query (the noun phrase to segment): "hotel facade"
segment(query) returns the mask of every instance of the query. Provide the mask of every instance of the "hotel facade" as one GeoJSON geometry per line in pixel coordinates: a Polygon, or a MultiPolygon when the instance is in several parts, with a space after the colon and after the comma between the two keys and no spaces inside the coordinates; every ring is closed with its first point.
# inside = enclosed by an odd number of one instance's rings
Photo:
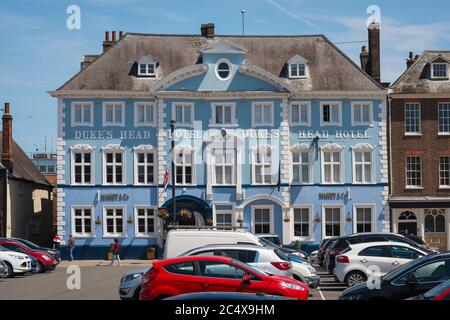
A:
{"type": "Polygon", "coordinates": [[[387,128],[386,90],[379,84],[379,25],[369,27],[369,48],[361,56],[364,71],[323,36],[216,36],[213,24],[202,25],[201,35],[162,35],[121,33],[116,41],[116,32],[106,34],[102,54],[85,56],[80,72],[51,94],[58,99],[58,174],[57,213],[58,232],[66,242],[70,233],[76,238],[77,258],[103,257],[115,237],[121,241],[124,257],[142,258],[148,248],[162,246],[163,211],[170,214],[165,224],[173,222],[171,183],[164,189],[165,175],[172,158],[175,164],[177,223],[183,225],[241,226],[259,234],[277,233],[285,245],[299,239],[305,249],[317,247],[322,238],[366,231],[389,231],[387,128]],[[176,127],[172,136],[170,120],[176,120],[176,127]],[[172,137],[176,148],[171,148],[172,137]]]}

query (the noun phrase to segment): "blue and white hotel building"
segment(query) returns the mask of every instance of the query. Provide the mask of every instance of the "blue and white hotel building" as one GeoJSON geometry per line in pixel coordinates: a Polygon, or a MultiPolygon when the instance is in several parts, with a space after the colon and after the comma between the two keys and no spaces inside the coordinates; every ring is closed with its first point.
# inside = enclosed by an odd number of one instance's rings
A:
{"type": "Polygon", "coordinates": [[[107,249],[115,237],[121,240],[124,257],[144,257],[146,249],[161,242],[158,234],[162,221],[156,214],[164,207],[172,214],[171,185],[164,191],[164,175],[170,159],[175,160],[177,210],[188,209],[192,217],[177,215],[178,223],[189,225],[243,226],[256,233],[276,233],[285,244],[298,239],[304,246],[316,246],[323,238],[361,231],[389,231],[387,143],[386,138],[386,91],[323,36],[220,36],[214,34],[214,24],[202,25],[202,35],[162,35],[126,33],[117,40],[106,37],[102,55],[85,57],[80,72],[51,94],[58,99],[58,231],[66,242],[70,233],[75,236],[77,245],[76,258],[105,257],[107,249]],[[175,149],[171,150],[170,120],[176,120],[175,149]]]}

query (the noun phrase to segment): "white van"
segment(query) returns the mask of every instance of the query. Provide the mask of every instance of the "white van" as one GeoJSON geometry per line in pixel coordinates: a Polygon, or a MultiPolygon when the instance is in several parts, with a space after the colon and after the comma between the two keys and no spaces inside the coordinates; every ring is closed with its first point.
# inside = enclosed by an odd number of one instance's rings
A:
{"type": "Polygon", "coordinates": [[[258,238],[253,233],[242,231],[229,231],[207,230],[170,230],[168,233],[164,249],[163,257],[164,259],[176,257],[190,250],[207,245],[216,244],[253,244],[262,246],[258,238]]]}

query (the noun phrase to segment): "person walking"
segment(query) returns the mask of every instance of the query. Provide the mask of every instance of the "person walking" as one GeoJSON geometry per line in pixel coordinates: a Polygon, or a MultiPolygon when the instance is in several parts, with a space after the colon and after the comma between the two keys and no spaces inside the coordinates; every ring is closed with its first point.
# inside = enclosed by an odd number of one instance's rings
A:
{"type": "Polygon", "coordinates": [[[116,260],[118,261],[118,265],[121,266],[120,253],[120,246],[119,241],[118,239],[114,239],[114,242],[112,250],[112,260],[110,266],[112,266],[114,265],[114,261],[116,260]]]}
{"type": "Polygon", "coordinates": [[[75,248],[75,240],[72,235],[69,235],[68,243],[69,255],[69,261],[70,261],[74,260],[73,256],[73,252],[75,248]]]}
{"type": "Polygon", "coordinates": [[[59,263],[61,259],[60,253],[61,237],[56,233],[54,238],[53,241],[53,248],[56,252],[56,259],[59,263]]]}

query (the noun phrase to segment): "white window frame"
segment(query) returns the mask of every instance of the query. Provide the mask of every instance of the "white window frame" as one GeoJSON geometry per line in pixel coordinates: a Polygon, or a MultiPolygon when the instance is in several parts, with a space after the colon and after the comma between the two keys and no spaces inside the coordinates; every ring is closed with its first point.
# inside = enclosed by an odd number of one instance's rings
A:
{"type": "Polygon", "coordinates": [[[71,174],[71,185],[76,186],[90,186],[95,185],[95,160],[94,147],[86,144],[81,145],[76,145],[71,148],[71,168],[70,166],[71,174]],[[83,169],[82,170],[82,182],[78,184],[75,180],[75,153],[82,153],[82,161],[81,165],[83,169]],[[89,152],[91,159],[91,164],[90,162],[91,172],[91,183],[84,183],[84,170],[85,166],[84,159],[84,154],[89,152]]]}
{"type": "Polygon", "coordinates": [[[221,127],[219,128],[226,127],[237,127],[238,123],[236,117],[236,103],[232,102],[225,102],[221,103],[217,102],[213,102],[215,103],[211,103],[211,110],[212,108],[211,118],[209,124],[210,127],[221,127]],[[231,123],[217,123],[216,120],[216,108],[217,106],[228,107],[232,108],[231,109],[231,123]]]}
{"type": "MultiPolygon", "coordinates": [[[[444,185],[441,183],[443,178],[442,175],[443,171],[441,165],[441,159],[444,158],[448,158],[448,160],[450,165],[450,155],[444,155],[439,157],[439,188],[442,189],[450,189],[450,182],[448,185],[444,185]]],[[[450,172],[450,169],[449,170],[450,172]]]]}
{"type": "MultiPolygon", "coordinates": [[[[138,238],[148,238],[155,237],[157,227],[156,223],[157,207],[153,206],[143,205],[136,205],[134,208],[134,229],[135,237],[138,238]],[[152,232],[143,233],[139,232],[138,215],[138,211],[143,209],[144,210],[153,210],[154,213],[153,218],[149,219],[153,219],[154,231],[152,232]]],[[[146,221],[148,219],[147,215],[146,217],[146,221]]],[[[146,227],[147,229],[147,225],[146,223],[146,227]]]]}
{"type": "Polygon", "coordinates": [[[374,184],[375,182],[375,151],[374,153],[375,148],[371,145],[367,144],[363,144],[361,145],[357,145],[353,147],[352,148],[352,168],[353,180],[353,184],[374,184]],[[370,153],[370,160],[371,170],[370,172],[371,176],[371,180],[367,181],[365,174],[364,166],[368,163],[364,161],[356,163],[356,153],[360,152],[365,153],[366,153],[370,153]],[[361,182],[356,181],[356,165],[358,164],[363,166],[362,173],[363,177],[363,181],[361,182]]]}
{"type": "MultiPolygon", "coordinates": [[[[333,185],[343,184],[345,181],[344,173],[345,171],[344,164],[345,166],[344,159],[344,148],[341,146],[334,143],[332,144],[328,144],[322,147],[321,150],[321,176],[322,184],[333,185]],[[335,152],[339,152],[340,156],[340,181],[338,182],[326,182],[325,179],[325,165],[324,156],[325,152],[329,152],[333,153],[335,152]]],[[[334,173],[333,175],[334,171],[333,164],[336,162],[330,162],[331,164],[331,169],[332,167],[331,174],[332,180],[335,180],[333,179],[334,173]]]]}
{"type": "Polygon", "coordinates": [[[305,241],[309,242],[314,241],[314,215],[313,206],[314,205],[311,204],[307,205],[294,205],[292,209],[293,227],[293,240],[305,241]],[[310,236],[306,237],[295,236],[295,209],[308,209],[309,211],[308,224],[308,229],[309,235],[310,236]]]}
{"type": "Polygon", "coordinates": [[[157,61],[154,61],[154,59],[150,57],[146,56],[144,56],[137,62],[138,64],[138,76],[142,76],[155,77],[157,76],[157,71],[158,73],[157,66],[157,61]],[[141,72],[141,65],[145,65],[145,72],[141,72]],[[153,67],[153,73],[148,70],[150,70],[149,66],[152,65],[153,67]]]}
{"type": "Polygon", "coordinates": [[[157,157],[156,152],[154,147],[150,145],[140,145],[142,146],[135,147],[134,150],[134,184],[137,185],[156,185],[157,183],[157,157]],[[141,164],[141,166],[144,166],[145,176],[145,182],[139,182],[138,175],[139,177],[138,165],[139,167],[138,156],[142,153],[146,154],[149,153],[153,154],[153,182],[148,182],[147,179],[147,170],[148,164],[146,161],[145,164],[141,164]]]}
{"type": "Polygon", "coordinates": [[[290,111],[289,117],[290,121],[290,124],[294,126],[302,126],[311,127],[311,102],[307,101],[303,101],[305,102],[292,102],[289,109],[290,111]],[[298,110],[299,114],[298,117],[300,121],[298,122],[294,122],[293,119],[293,108],[294,106],[298,106],[298,110]],[[301,121],[301,107],[305,107],[306,105],[307,111],[307,121],[301,121]]]}
{"type": "Polygon", "coordinates": [[[333,237],[337,235],[331,236],[327,236],[326,233],[326,209],[336,209],[336,208],[340,209],[340,235],[338,236],[344,236],[345,234],[345,216],[344,218],[345,212],[345,206],[343,205],[322,205],[322,237],[323,239],[333,237]]]}
{"type": "Polygon", "coordinates": [[[306,79],[309,77],[309,73],[308,60],[296,54],[293,58],[288,61],[288,78],[291,79],[306,79]],[[299,66],[303,64],[305,70],[304,75],[300,75],[299,72],[299,66]],[[292,68],[293,64],[297,66],[297,74],[293,75],[292,72],[292,68]]]}
{"type": "Polygon", "coordinates": [[[103,102],[102,109],[102,123],[103,127],[124,127],[125,125],[125,103],[122,101],[106,101],[108,102],[103,102]],[[113,121],[111,122],[106,120],[106,110],[109,105],[120,106],[121,108],[122,117],[121,122],[119,122],[115,121],[115,107],[113,110],[113,121]]]}
{"type": "Polygon", "coordinates": [[[406,156],[405,159],[405,183],[406,189],[423,189],[423,161],[422,156],[418,155],[412,155],[410,156],[406,156]],[[409,185],[408,182],[408,158],[419,158],[420,160],[420,185],[409,185]]]}
{"type": "Polygon", "coordinates": [[[74,237],[79,238],[94,238],[95,236],[95,210],[94,206],[86,205],[73,205],[75,206],[71,206],[71,233],[74,237]],[[84,232],[80,233],[77,233],[75,229],[75,210],[82,210],[83,212],[83,217],[82,215],[83,223],[84,226],[84,220],[85,216],[84,211],[87,209],[91,210],[91,232],[89,233],[84,232]]]}
{"type": "Polygon", "coordinates": [[[274,183],[273,170],[273,152],[272,148],[268,145],[260,145],[255,148],[253,148],[252,157],[252,181],[254,185],[271,185],[274,183]],[[269,166],[270,181],[266,183],[264,178],[267,174],[262,174],[262,182],[257,182],[256,177],[256,167],[258,167],[259,166],[263,167],[261,173],[265,172],[265,167],[269,166]],[[270,150],[270,160],[269,162],[265,162],[257,163],[258,153],[261,152],[265,152],[265,153],[269,152],[270,150]]]}
{"type": "MultiPolygon", "coordinates": [[[[274,119],[275,115],[274,108],[274,102],[272,101],[254,101],[256,102],[252,102],[252,126],[253,128],[258,127],[273,127],[274,125],[274,119]],[[263,105],[266,106],[270,106],[271,112],[271,121],[269,122],[262,122],[260,123],[256,122],[256,108],[263,105]]],[[[264,115],[264,112],[261,114],[264,115]]]]}
{"type": "MultiPolygon", "coordinates": [[[[236,150],[232,148],[225,149],[213,148],[212,153],[212,173],[213,177],[212,181],[213,181],[212,185],[215,186],[235,186],[236,184],[237,176],[236,178],[237,167],[236,163],[237,159],[237,150],[236,150]],[[231,183],[223,183],[219,184],[217,181],[216,174],[216,168],[217,166],[221,166],[223,168],[231,166],[225,163],[216,164],[216,151],[218,151],[222,153],[230,153],[231,151],[233,159],[231,165],[232,170],[231,175],[232,180],[231,183]]],[[[225,170],[222,171],[223,179],[224,177],[223,182],[225,182],[225,170]]]]}
{"type": "Polygon", "coordinates": [[[81,126],[89,127],[93,127],[94,125],[94,103],[91,101],[75,101],[71,102],[71,127],[83,127],[81,126]],[[78,104],[79,105],[83,106],[82,111],[82,118],[84,118],[84,106],[89,106],[90,110],[90,121],[88,122],[79,122],[75,120],[75,108],[78,104]]]}
{"type": "Polygon", "coordinates": [[[255,217],[255,211],[258,209],[269,209],[270,225],[270,234],[274,234],[274,206],[272,205],[255,205],[251,206],[251,217],[252,233],[256,234],[255,233],[256,222],[255,217]]]}
{"type": "Polygon", "coordinates": [[[357,219],[357,209],[365,209],[370,208],[371,210],[371,228],[370,232],[376,232],[376,205],[374,204],[367,204],[359,203],[353,205],[353,215],[352,219],[353,223],[353,233],[357,233],[358,220],[357,219]]]}
{"type": "MultiPolygon", "coordinates": [[[[102,151],[103,174],[102,181],[103,181],[103,185],[126,185],[126,148],[118,145],[109,145],[105,147],[104,147],[102,151]],[[122,155],[122,183],[116,183],[115,181],[116,179],[115,174],[116,176],[116,172],[114,169],[114,179],[113,177],[114,182],[110,183],[107,182],[107,174],[106,170],[107,162],[106,164],[107,157],[107,153],[111,153],[121,153],[122,155]]],[[[114,159],[114,163],[116,163],[115,161],[114,159]]]]}
{"type": "MultiPolygon", "coordinates": [[[[351,124],[353,127],[358,126],[373,126],[373,102],[369,101],[355,101],[351,102],[351,124]],[[361,107],[362,107],[362,106],[368,106],[369,112],[369,117],[368,121],[364,121],[363,118],[363,114],[361,113],[361,117],[361,121],[356,121],[355,116],[356,107],[361,107]]],[[[362,113],[362,108],[361,109],[362,113]]]]}
{"type": "Polygon", "coordinates": [[[233,66],[229,60],[227,59],[220,59],[216,62],[215,69],[215,74],[217,79],[221,81],[225,81],[230,80],[233,74],[233,66]],[[222,78],[219,74],[219,65],[223,63],[227,64],[229,69],[228,71],[229,73],[227,77],[226,78],[222,78]]]}
{"type": "Polygon", "coordinates": [[[174,155],[175,173],[174,171],[175,177],[176,185],[181,186],[195,186],[196,184],[196,179],[195,154],[195,150],[191,147],[186,145],[182,145],[177,147],[174,149],[174,155]],[[192,182],[190,183],[186,183],[186,169],[184,168],[188,167],[184,161],[186,152],[191,154],[191,167],[192,182]],[[176,169],[178,166],[182,167],[183,174],[182,177],[183,182],[179,183],[176,179],[176,169]],[[178,165],[176,161],[177,157],[176,156],[181,152],[183,155],[183,163],[179,165],[178,165]]]}
{"type": "MultiPolygon", "coordinates": [[[[334,126],[341,127],[342,125],[342,117],[343,113],[342,106],[342,102],[338,101],[323,101],[321,102],[320,103],[320,125],[321,127],[328,126],[334,126]],[[323,119],[323,114],[324,106],[326,106],[327,105],[334,106],[338,106],[339,111],[338,114],[339,120],[336,122],[324,122],[323,119]]],[[[330,121],[331,119],[331,112],[330,114],[330,121]]]]}
{"type": "Polygon", "coordinates": [[[216,202],[214,203],[213,214],[213,226],[217,226],[217,214],[227,214],[231,215],[231,227],[233,227],[236,225],[235,220],[236,220],[235,215],[235,205],[234,203],[226,202],[216,202]],[[217,206],[231,206],[232,209],[230,210],[219,210],[218,211],[217,206]]]}
{"type": "Polygon", "coordinates": [[[311,158],[311,151],[308,145],[304,144],[300,144],[302,145],[297,145],[291,148],[291,169],[292,185],[309,185],[313,184],[313,172],[312,167],[313,169],[311,158]],[[309,180],[308,182],[296,181],[294,179],[294,166],[299,166],[300,176],[301,179],[303,177],[301,176],[302,170],[302,166],[304,166],[301,155],[303,154],[301,153],[308,153],[308,160],[309,180]],[[300,162],[294,162],[294,153],[298,153],[300,154],[299,158],[300,162]]]}
{"type": "Polygon", "coordinates": [[[194,125],[194,114],[195,116],[194,107],[194,103],[190,102],[173,102],[172,105],[172,120],[176,121],[176,111],[177,107],[182,107],[183,111],[182,114],[183,122],[176,122],[177,126],[186,127],[193,127],[194,125]],[[184,115],[184,108],[186,107],[190,107],[190,110],[191,122],[185,122],[184,115]]]}
{"type": "Polygon", "coordinates": [[[441,135],[445,136],[450,135],[450,106],[450,102],[439,102],[438,105],[438,135],[441,135]],[[448,124],[445,125],[448,126],[448,131],[441,131],[441,123],[440,123],[442,118],[441,117],[441,107],[444,108],[442,107],[447,106],[449,109],[446,113],[446,118],[445,117],[443,118],[448,120],[448,124]]]}
{"type": "Polygon", "coordinates": [[[419,102],[408,102],[404,104],[404,131],[405,136],[418,136],[422,135],[422,122],[421,118],[422,114],[421,109],[421,103],[419,102]],[[418,124],[419,130],[417,131],[411,132],[413,131],[407,131],[407,106],[413,106],[411,105],[418,106],[418,113],[419,113],[417,118],[418,120],[418,124]]]}
{"type": "Polygon", "coordinates": [[[431,64],[431,78],[434,79],[448,79],[449,77],[449,64],[444,62],[436,62],[431,64]],[[436,76],[434,75],[435,67],[438,65],[445,65],[446,69],[446,75],[444,76],[436,76]]]}
{"type": "Polygon", "coordinates": [[[135,102],[134,105],[134,126],[137,127],[155,127],[156,123],[156,103],[154,102],[135,102]],[[139,123],[138,120],[138,108],[143,106],[144,108],[144,123],[139,123]],[[153,121],[149,122],[147,118],[147,113],[145,109],[150,106],[151,106],[153,110],[152,113],[153,121]]]}
{"type": "MultiPolygon", "coordinates": [[[[127,236],[127,219],[126,206],[122,205],[107,205],[102,208],[103,212],[103,238],[126,238],[127,236]],[[108,233],[107,230],[107,210],[109,209],[114,209],[112,210],[122,209],[123,215],[122,220],[123,218],[122,224],[123,222],[123,232],[121,233],[108,233]]],[[[115,216],[114,214],[114,218],[115,220],[115,216]]]]}

